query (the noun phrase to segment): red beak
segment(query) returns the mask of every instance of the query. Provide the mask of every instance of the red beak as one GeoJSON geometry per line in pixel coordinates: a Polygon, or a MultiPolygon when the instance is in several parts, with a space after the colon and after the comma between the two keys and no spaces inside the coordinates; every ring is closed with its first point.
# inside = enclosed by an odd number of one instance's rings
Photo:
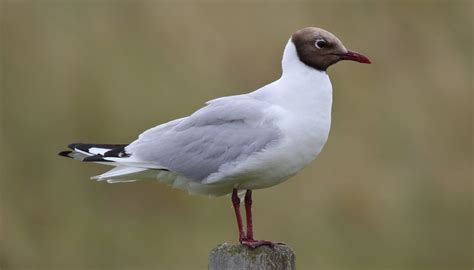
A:
{"type": "Polygon", "coordinates": [[[371,62],[369,58],[359,53],[351,51],[348,50],[346,53],[337,54],[339,57],[340,55],[341,60],[348,60],[355,61],[361,63],[371,64],[371,62]]]}

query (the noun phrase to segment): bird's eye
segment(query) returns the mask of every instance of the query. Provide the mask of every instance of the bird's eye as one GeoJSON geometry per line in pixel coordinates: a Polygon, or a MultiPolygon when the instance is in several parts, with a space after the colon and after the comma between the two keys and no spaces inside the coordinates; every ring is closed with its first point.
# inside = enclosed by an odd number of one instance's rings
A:
{"type": "Polygon", "coordinates": [[[322,39],[318,39],[317,41],[316,39],[315,46],[319,49],[321,49],[326,47],[328,43],[326,40],[322,39]]]}

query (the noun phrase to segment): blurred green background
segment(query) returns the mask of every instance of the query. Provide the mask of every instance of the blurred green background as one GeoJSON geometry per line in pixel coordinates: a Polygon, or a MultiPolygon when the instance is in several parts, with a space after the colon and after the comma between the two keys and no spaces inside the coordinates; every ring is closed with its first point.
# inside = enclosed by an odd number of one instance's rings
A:
{"type": "Polygon", "coordinates": [[[1,5],[1,210],[0,269],[206,269],[208,251],[221,242],[236,242],[237,232],[229,197],[214,199],[191,196],[156,182],[141,182],[111,185],[87,180],[91,176],[105,172],[106,166],[79,163],[56,156],[69,142],[128,143],[146,128],[192,113],[211,98],[248,92],[279,78],[282,51],[289,37],[295,30],[307,26],[323,27],[334,33],[350,48],[368,55],[373,61],[372,66],[343,62],[329,69],[334,89],[333,125],[328,143],[319,158],[301,173],[281,185],[254,193],[256,237],[286,242],[296,250],[298,269],[473,269],[472,143],[473,5],[471,1],[416,2],[370,1],[250,3],[127,1],[3,1],[1,5]]]}

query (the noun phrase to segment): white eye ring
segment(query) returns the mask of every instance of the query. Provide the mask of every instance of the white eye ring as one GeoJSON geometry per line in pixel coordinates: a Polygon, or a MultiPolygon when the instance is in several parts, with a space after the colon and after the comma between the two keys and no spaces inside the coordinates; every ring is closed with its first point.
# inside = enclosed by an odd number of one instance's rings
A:
{"type": "Polygon", "coordinates": [[[315,43],[315,47],[319,49],[321,49],[325,47],[328,43],[325,39],[317,39],[315,43]]]}

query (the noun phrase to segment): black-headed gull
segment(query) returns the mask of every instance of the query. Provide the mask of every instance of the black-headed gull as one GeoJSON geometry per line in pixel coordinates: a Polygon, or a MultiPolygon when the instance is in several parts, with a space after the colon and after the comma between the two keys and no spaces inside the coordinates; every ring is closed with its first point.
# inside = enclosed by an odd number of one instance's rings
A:
{"type": "Polygon", "coordinates": [[[331,120],[332,88],[330,80],[326,72],[327,68],[341,60],[350,60],[362,63],[370,63],[369,59],[361,54],[347,50],[338,38],[329,32],[319,28],[309,27],[295,32],[288,41],[284,50],[282,64],[282,74],[279,79],[253,92],[242,95],[223,97],[209,101],[206,106],[187,117],[180,118],[150,129],[144,132],[134,141],[129,144],[94,144],[74,143],[68,146],[73,151],[62,151],[60,155],[87,162],[92,162],[115,166],[112,170],[92,178],[101,181],[106,181],[110,183],[135,181],[145,179],[156,179],[194,194],[217,196],[231,194],[239,231],[239,242],[253,248],[262,245],[274,245],[270,241],[254,240],[251,210],[251,190],[271,187],[284,181],[294,175],[318,156],[326,142],[329,133],[331,120]],[[245,202],[247,233],[244,232],[240,211],[240,197],[245,191],[245,202]]]}

